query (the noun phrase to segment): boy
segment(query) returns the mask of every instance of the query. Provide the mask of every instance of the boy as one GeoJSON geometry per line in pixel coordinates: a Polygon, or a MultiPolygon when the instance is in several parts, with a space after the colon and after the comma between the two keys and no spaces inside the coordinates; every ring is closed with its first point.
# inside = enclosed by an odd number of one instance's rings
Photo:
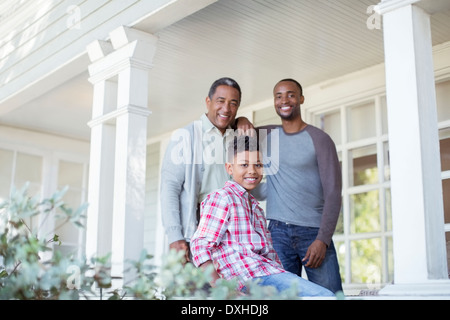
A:
{"type": "Polygon", "coordinates": [[[220,278],[230,279],[237,278],[240,290],[245,290],[245,282],[254,279],[260,279],[260,285],[269,285],[274,286],[280,291],[287,289],[296,281],[300,296],[334,296],[333,292],[284,270],[272,244],[271,236],[268,230],[264,213],[257,201],[250,193],[261,181],[263,174],[263,165],[261,161],[256,138],[245,136],[235,136],[228,149],[228,158],[225,166],[227,171],[232,177],[232,181],[227,181],[224,187],[209,194],[201,204],[201,217],[199,225],[191,241],[191,248],[194,265],[204,269],[213,263],[214,268],[211,286],[215,286],[215,281],[220,278]]]}

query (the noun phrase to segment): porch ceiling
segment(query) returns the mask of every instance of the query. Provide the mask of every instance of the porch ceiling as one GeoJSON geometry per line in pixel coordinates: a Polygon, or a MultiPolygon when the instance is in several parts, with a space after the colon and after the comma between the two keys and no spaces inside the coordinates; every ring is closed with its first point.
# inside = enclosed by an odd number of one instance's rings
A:
{"type": "MultiPolygon", "coordinates": [[[[149,117],[148,136],[152,137],[173,130],[197,118],[206,110],[205,100],[210,84],[219,77],[228,76],[238,81],[243,91],[241,108],[271,99],[273,85],[281,78],[294,77],[305,86],[311,85],[381,63],[384,59],[382,29],[370,30],[365,23],[374,12],[367,13],[368,7],[379,2],[372,0],[245,0],[220,0],[215,3],[155,33],[159,38],[158,46],[150,76],[149,100],[148,105],[152,113],[149,117]]],[[[91,133],[86,123],[91,119],[92,90],[87,71],[82,71],[71,79],[54,89],[0,117],[1,124],[58,134],[88,141],[91,133]]],[[[432,15],[432,28],[433,46],[450,40],[450,10],[432,15]]],[[[133,27],[149,32],[144,21],[133,27]]]]}

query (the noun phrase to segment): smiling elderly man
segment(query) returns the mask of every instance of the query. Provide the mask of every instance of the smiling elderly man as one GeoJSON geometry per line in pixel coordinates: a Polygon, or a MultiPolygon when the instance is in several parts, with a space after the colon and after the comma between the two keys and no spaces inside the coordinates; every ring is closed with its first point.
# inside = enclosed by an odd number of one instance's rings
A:
{"type": "Polygon", "coordinates": [[[233,127],[238,109],[241,101],[241,88],[235,80],[226,77],[216,80],[211,86],[206,101],[207,113],[203,114],[199,119],[178,130],[174,133],[165,153],[161,171],[161,202],[162,222],[168,238],[169,246],[172,249],[185,251],[185,258],[189,263],[190,257],[189,242],[197,227],[199,216],[199,205],[205,196],[212,191],[223,186],[229,177],[225,169],[225,148],[227,137],[234,133],[233,127]]]}

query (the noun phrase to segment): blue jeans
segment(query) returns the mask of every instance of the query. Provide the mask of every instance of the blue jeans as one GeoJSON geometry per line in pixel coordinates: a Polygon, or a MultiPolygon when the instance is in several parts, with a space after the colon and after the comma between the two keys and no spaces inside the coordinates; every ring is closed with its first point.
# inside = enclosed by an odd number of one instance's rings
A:
{"type": "MultiPolygon", "coordinates": [[[[278,255],[285,269],[286,270],[301,277],[302,271],[302,260],[306,254],[308,248],[316,238],[318,233],[318,228],[305,227],[289,224],[274,220],[271,220],[269,224],[269,231],[271,232],[274,248],[278,255]]],[[[325,259],[319,268],[315,268],[305,267],[308,280],[328,289],[335,293],[342,291],[342,285],[336,251],[332,241],[326,251],[325,259]]]]}
{"type": "Polygon", "coordinates": [[[290,288],[295,283],[298,291],[298,297],[330,297],[335,296],[331,291],[312,282],[302,278],[292,273],[288,272],[284,272],[276,274],[254,278],[254,280],[260,280],[259,285],[264,286],[272,286],[276,288],[279,292],[290,288]]]}

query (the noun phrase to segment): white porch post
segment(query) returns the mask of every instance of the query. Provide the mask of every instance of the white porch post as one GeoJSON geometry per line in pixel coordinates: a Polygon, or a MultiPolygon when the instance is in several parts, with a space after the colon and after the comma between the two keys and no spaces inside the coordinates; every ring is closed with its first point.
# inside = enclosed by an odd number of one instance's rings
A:
{"type": "Polygon", "coordinates": [[[430,15],[415,3],[419,0],[384,0],[378,6],[378,10],[383,16],[387,99],[388,111],[390,155],[394,262],[394,285],[385,288],[379,292],[387,295],[450,294],[450,284],[447,273],[442,189],[435,89],[430,22],[430,15]]]}
{"type": "Polygon", "coordinates": [[[102,119],[103,115],[107,114],[112,111],[116,104],[111,98],[116,96],[117,87],[116,83],[102,78],[101,80],[94,82],[93,113],[93,120],[89,124],[91,131],[89,180],[88,197],[89,208],[88,208],[86,238],[86,254],[88,258],[95,256],[102,257],[111,251],[111,235],[110,231],[112,223],[110,216],[113,208],[112,201],[114,191],[113,186],[114,154],[115,128],[113,124],[105,121],[99,121],[96,119],[102,119]]]}
{"type": "Polygon", "coordinates": [[[112,276],[124,277],[123,282],[127,283],[132,274],[123,274],[128,260],[137,260],[143,247],[145,187],[147,132],[147,118],[150,113],[147,107],[148,93],[148,73],[151,68],[157,40],[155,36],[141,31],[125,27],[121,27],[110,33],[111,43],[95,41],[88,48],[92,63],[89,67],[90,80],[94,85],[94,99],[93,120],[88,124],[92,127],[91,140],[91,149],[87,243],[88,258],[95,255],[100,256],[111,252],[112,276]]]}

